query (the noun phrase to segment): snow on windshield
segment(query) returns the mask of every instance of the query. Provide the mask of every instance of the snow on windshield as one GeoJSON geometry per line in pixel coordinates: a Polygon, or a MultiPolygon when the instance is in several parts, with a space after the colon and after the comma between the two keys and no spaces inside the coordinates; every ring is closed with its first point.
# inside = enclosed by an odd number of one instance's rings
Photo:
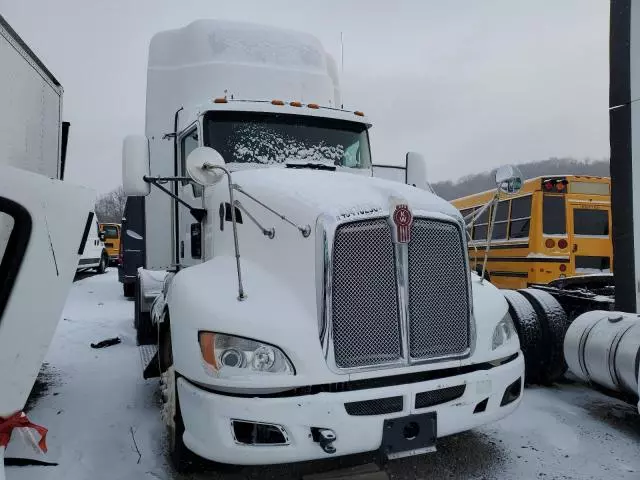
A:
{"type": "Polygon", "coordinates": [[[342,144],[330,145],[322,139],[316,143],[307,139],[294,136],[283,132],[279,132],[268,126],[252,123],[235,125],[234,136],[241,140],[233,144],[232,156],[227,161],[236,163],[247,163],[251,162],[267,164],[274,164],[295,161],[322,162],[333,164],[341,160],[346,150],[342,144]]]}
{"type": "Polygon", "coordinates": [[[233,121],[223,120],[218,112],[216,119],[212,114],[211,120],[205,121],[205,143],[219,151],[227,163],[254,163],[271,165],[289,163],[321,163],[352,168],[369,168],[370,162],[369,145],[365,127],[361,125],[355,126],[345,123],[345,128],[336,128],[336,123],[328,124],[326,120],[321,121],[296,118],[295,119],[251,114],[253,118],[233,121]]]}

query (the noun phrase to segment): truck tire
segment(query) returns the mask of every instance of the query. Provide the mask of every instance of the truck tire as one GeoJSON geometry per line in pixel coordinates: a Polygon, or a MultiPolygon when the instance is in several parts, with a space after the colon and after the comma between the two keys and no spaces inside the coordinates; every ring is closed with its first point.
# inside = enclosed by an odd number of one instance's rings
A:
{"type": "Polygon", "coordinates": [[[542,348],[545,353],[543,367],[540,373],[540,381],[546,384],[550,384],[561,379],[567,369],[563,351],[564,340],[569,324],[565,311],[556,299],[548,293],[540,290],[528,288],[520,291],[529,301],[537,314],[541,328],[542,334],[542,348]]]}
{"type": "Polygon", "coordinates": [[[139,286],[139,281],[136,281],[134,285],[135,290],[134,317],[134,326],[136,330],[136,339],[138,345],[151,345],[157,343],[157,333],[151,320],[150,312],[141,312],[142,307],[141,294],[139,286]]]}
{"type": "Polygon", "coordinates": [[[123,295],[127,298],[133,298],[135,294],[135,284],[131,283],[123,283],[123,295]]]}
{"type": "Polygon", "coordinates": [[[103,251],[98,265],[96,268],[96,272],[99,274],[104,274],[108,266],[109,260],[108,255],[103,251]]]}
{"type": "Polygon", "coordinates": [[[183,436],[185,429],[181,414],[176,382],[177,378],[174,367],[170,366],[161,376],[162,412],[162,417],[167,429],[170,459],[173,466],[178,473],[188,473],[192,471],[194,462],[198,457],[186,447],[183,440],[183,436]]]}
{"type": "Polygon", "coordinates": [[[517,291],[511,290],[501,290],[509,306],[509,311],[514,322],[518,335],[525,362],[525,381],[528,383],[538,383],[540,380],[540,374],[544,367],[542,330],[540,324],[537,313],[527,298],[517,291]]]}

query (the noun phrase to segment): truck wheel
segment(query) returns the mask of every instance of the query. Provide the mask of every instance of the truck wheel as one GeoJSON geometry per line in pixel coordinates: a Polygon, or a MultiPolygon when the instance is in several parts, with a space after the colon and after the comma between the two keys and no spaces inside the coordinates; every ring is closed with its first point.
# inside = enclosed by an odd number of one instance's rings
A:
{"type": "Polygon", "coordinates": [[[123,283],[123,295],[127,298],[133,298],[135,294],[135,284],[131,283],[123,283]]]}
{"type": "Polygon", "coordinates": [[[183,435],[185,430],[183,420],[181,414],[178,398],[175,368],[171,365],[161,376],[162,410],[162,418],[167,428],[169,444],[169,455],[172,463],[175,469],[178,473],[187,473],[192,470],[194,461],[197,457],[187,448],[183,441],[183,435]]]}
{"type": "Polygon", "coordinates": [[[529,301],[537,314],[541,328],[542,334],[542,348],[545,353],[543,369],[541,369],[540,380],[545,383],[549,384],[561,379],[567,369],[563,351],[564,340],[569,324],[567,316],[562,307],[556,299],[548,293],[537,289],[524,289],[520,291],[529,301]]]}
{"type": "Polygon", "coordinates": [[[134,326],[136,329],[136,339],[138,345],[151,345],[157,343],[157,333],[153,324],[152,324],[150,312],[141,312],[142,307],[141,294],[138,280],[134,285],[135,290],[134,295],[135,299],[134,308],[134,326]]]}
{"type": "Polygon", "coordinates": [[[98,274],[104,274],[106,270],[108,265],[109,259],[108,261],[108,256],[103,252],[101,256],[100,261],[97,267],[96,266],[96,270],[98,274]]]}
{"type": "Polygon", "coordinates": [[[514,322],[518,335],[525,362],[525,379],[527,383],[535,383],[539,382],[540,373],[543,368],[542,335],[541,327],[536,312],[528,300],[519,292],[512,290],[501,290],[509,306],[509,311],[514,322]]]}

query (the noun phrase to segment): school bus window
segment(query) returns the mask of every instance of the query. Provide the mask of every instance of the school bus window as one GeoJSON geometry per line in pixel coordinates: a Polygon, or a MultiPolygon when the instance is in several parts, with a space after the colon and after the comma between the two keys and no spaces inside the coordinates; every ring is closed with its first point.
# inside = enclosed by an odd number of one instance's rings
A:
{"type": "Polygon", "coordinates": [[[507,240],[507,231],[509,212],[509,200],[499,201],[496,211],[495,223],[493,227],[492,236],[493,240],[507,240]]]}
{"type": "Polygon", "coordinates": [[[119,233],[118,228],[117,226],[107,225],[103,227],[103,230],[105,238],[110,239],[115,239],[119,237],[119,233]]]}
{"type": "Polygon", "coordinates": [[[486,224],[482,225],[475,225],[473,233],[473,240],[485,240],[487,236],[487,230],[488,226],[489,225],[486,224]]]}
{"type": "Polygon", "coordinates": [[[595,236],[609,236],[609,225],[608,210],[602,210],[580,209],[574,209],[574,232],[576,235],[595,236]]]}
{"type": "MultiPolygon", "coordinates": [[[[491,208],[487,208],[475,221],[472,236],[472,240],[486,240],[488,231],[488,223],[490,218],[491,212],[491,208]]],[[[480,207],[476,207],[476,210],[483,208],[483,206],[478,206],[480,207]]]]}
{"type": "Polygon", "coordinates": [[[529,236],[531,211],[531,196],[525,196],[523,197],[515,198],[511,200],[511,216],[509,224],[509,239],[526,238],[530,237],[529,236]]]}
{"type": "Polygon", "coordinates": [[[551,235],[558,234],[566,234],[566,221],[565,200],[565,196],[559,195],[549,195],[545,194],[543,198],[543,233],[551,235]]]}

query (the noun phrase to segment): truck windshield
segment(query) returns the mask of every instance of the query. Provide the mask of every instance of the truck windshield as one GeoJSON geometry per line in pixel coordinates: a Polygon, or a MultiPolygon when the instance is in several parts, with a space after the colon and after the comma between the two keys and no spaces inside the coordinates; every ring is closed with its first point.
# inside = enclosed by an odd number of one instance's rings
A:
{"type": "Polygon", "coordinates": [[[207,112],[204,121],[204,144],[217,150],[228,164],[238,163],[281,164],[300,162],[323,163],[330,165],[362,169],[370,168],[371,164],[367,126],[358,122],[294,115],[252,112],[207,112]]]}

